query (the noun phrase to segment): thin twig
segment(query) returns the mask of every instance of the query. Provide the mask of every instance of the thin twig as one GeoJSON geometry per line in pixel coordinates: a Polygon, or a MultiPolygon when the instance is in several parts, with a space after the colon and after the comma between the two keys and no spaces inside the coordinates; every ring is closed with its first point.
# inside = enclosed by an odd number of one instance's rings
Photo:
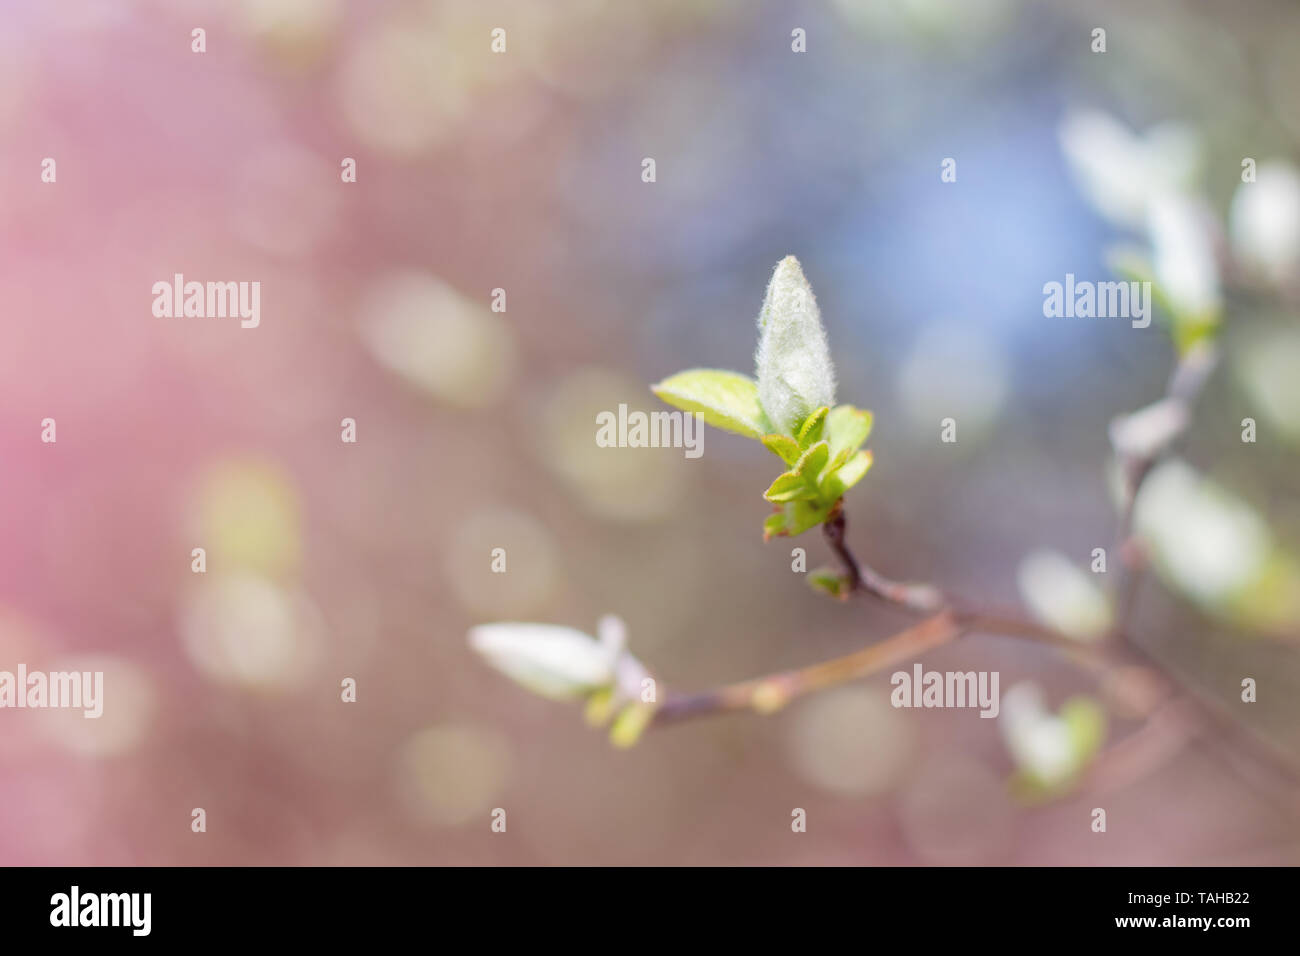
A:
{"type": "Polygon", "coordinates": [[[725,686],[705,693],[693,695],[670,695],[655,713],[655,725],[689,718],[741,710],[756,710],[762,713],[773,713],[795,698],[811,692],[878,673],[892,666],[911,661],[926,651],[950,642],[961,636],[967,630],[946,612],[938,614],[884,640],[844,656],[805,667],[725,686]]]}
{"type": "Polygon", "coordinates": [[[1104,750],[1095,758],[1084,777],[1083,791],[1098,798],[1108,796],[1157,771],[1184,750],[1204,728],[1194,705],[1181,698],[1164,702],[1149,716],[1140,728],[1104,750]]]}
{"type": "Polygon", "coordinates": [[[847,520],[841,502],[836,505],[824,526],[824,535],[845,570],[845,590],[850,594],[861,593],[913,612],[930,614],[946,611],[969,630],[1030,639],[1077,650],[1081,645],[1079,641],[1028,618],[1014,610],[997,610],[985,607],[974,601],[949,595],[932,584],[916,582],[899,582],[891,580],[857,559],[847,544],[846,536],[847,520]]]}
{"type": "MultiPolygon", "coordinates": [[[[897,634],[846,655],[802,668],[781,672],[696,694],[670,694],[654,715],[656,725],[739,710],[755,710],[761,713],[774,712],[796,698],[812,692],[879,673],[890,667],[913,661],[929,650],[950,643],[967,634],[984,633],[1012,636],[1068,650],[1086,657],[1091,650],[1076,640],[1023,621],[973,613],[961,613],[948,608],[897,634]]],[[[1093,669],[1104,670],[1104,666],[1099,660],[1093,669]]]]}
{"type": "Polygon", "coordinates": [[[1113,422],[1111,434],[1124,479],[1123,496],[1116,548],[1121,564],[1121,574],[1115,593],[1113,636],[1121,639],[1132,615],[1146,562],[1145,549],[1134,533],[1134,520],[1138,495],[1145,480],[1170,447],[1191,425],[1193,406],[1218,363],[1218,351],[1211,343],[1201,343],[1182,354],[1175,365],[1162,400],[1164,421],[1168,430],[1144,444],[1126,448],[1118,438],[1121,433],[1113,422]]]}
{"type": "MultiPolygon", "coordinates": [[[[931,584],[894,582],[857,561],[846,541],[847,522],[842,503],[837,503],[823,527],[826,540],[844,568],[847,594],[863,593],[914,612],[925,612],[932,615],[909,629],[840,658],[694,694],[670,694],[656,711],[655,725],[738,710],[770,712],[811,691],[868,676],[890,666],[911,661],[929,649],[952,641],[966,633],[982,633],[1016,637],[1086,656],[1090,651],[1086,644],[1017,613],[985,609],[969,601],[953,600],[931,584]]],[[[1108,664],[1096,663],[1093,670],[1104,671],[1108,664]]]]}
{"type": "Polygon", "coordinates": [[[850,593],[859,591],[916,612],[933,614],[949,603],[938,589],[928,584],[896,582],[858,562],[848,547],[846,540],[846,519],[841,500],[837,502],[823,528],[824,537],[845,570],[846,591],[850,593]]]}

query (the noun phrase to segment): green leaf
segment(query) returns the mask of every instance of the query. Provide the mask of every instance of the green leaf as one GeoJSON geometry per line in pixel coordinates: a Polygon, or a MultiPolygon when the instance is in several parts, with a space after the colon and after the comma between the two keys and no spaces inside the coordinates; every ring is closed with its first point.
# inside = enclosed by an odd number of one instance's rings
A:
{"type": "Polygon", "coordinates": [[[753,438],[759,438],[773,430],[768,423],[758,402],[757,384],[747,376],[735,372],[710,369],[691,369],[676,374],[651,387],[654,394],[667,403],[688,412],[700,412],[709,425],[753,438]]]}
{"type": "Polygon", "coordinates": [[[765,519],[763,527],[763,532],[764,542],[773,537],[787,534],[786,528],[787,520],[784,507],[780,507],[775,513],[770,515],[765,519]]]}
{"type": "Polygon", "coordinates": [[[828,406],[824,406],[811,413],[799,428],[798,443],[800,447],[805,449],[822,438],[824,424],[829,410],[828,406]]]}
{"type": "Polygon", "coordinates": [[[613,715],[614,694],[612,687],[598,689],[589,695],[584,710],[584,717],[590,727],[604,727],[613,715]]]}
{"type": "Polygon", "coordinates": [[[1199,314],[1179,313],[1171,333],[1178,353],[1183,356],[1201,341],[1213,341],[1217,334],[1219,326],[1219,318],[1217,314],[1208,312],[1199,314]]]}
{"type": "Polygon", "coordinates": [[[851,593],[848,587],[848,581],[844,575],[832,568],[822,567],[810,572],[808,581],[812,588],[840,600],[847,600],[851,593]]]}
{"type": "Polygon", "coordinates": [[[814,488],[810,488],[803,476],[793,472],[787,472],[776,478],[764,494],[764,498],[769,501],[778,503],[803,499],[816,499],[818,495],[814,488]]]}
{"type": "Polygon", "coordinates": [[[873,461],[873,455],[868,449],[858,452],[838,469],[832,470],[829,467],[823,477],[822,488],[822,496],[824,500],[836,501],[865,475],[873,461]]]}
{"type": "Polygon", "coordinates": [[[767,540],[775,536],[795,536],[824,522],[829,515],[832,505],[818,501],[801,501],[785,502],[778,512],[768,517],[764,523],[764,539],[767,540]]]}
{"type": "Polygon", "coordinates": [[[829,444],[822,440],[805,451],[791,470],[778,477],[764,494],[768,501],[781,502],[804,499],[818,499],[820,495],[819,478],[827,463],[829,456],[829,444]]]}
{"type": "Polygon", "coordinates": [[[1106,713],[1102,706],[1091,697],[1079,695],[1065,701],[1060,711],[1060,718],[1065,722],[1077,764],[1077,772],[1084,769],[1104,743],[1106,730],[1106,713]]]}
{"type": "Polygon", "coordinates": [[[858,409],[851,405],[838,405],[827,415],[824,434],[831,446],[831,469],[837,469],[844,465],[866,440],[870,433],[873,423],[873,416],[870,411],[858,409]]]}
{"type": "Polygon", "coordinates": [[[817,482],[829,459],[829,444],[824,441],[820,441],[806,449],[792,470],[803,478],[816,491],[818,487],[817,482]]]}
{"type": "Polygon", "coordinates": [[[763,445],[780,457],[788,466],[793,466],[801,456],[802,450],[796,440],[792,437],[780,434],[770,434],[760,437],[763,445]]]}
{"type": "Polygon", "coordinates": [[[630,748],[638,742],[652,721],[657,708],[656,704],[637,701],[628,705],[615,717],[610,730],[609,738],[612,744],[619,748],[630,748]]]}

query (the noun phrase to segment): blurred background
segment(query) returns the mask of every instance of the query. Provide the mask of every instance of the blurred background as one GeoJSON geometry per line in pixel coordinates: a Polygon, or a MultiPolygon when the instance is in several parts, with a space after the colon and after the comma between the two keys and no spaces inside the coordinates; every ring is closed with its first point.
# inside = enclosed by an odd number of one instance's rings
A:
{"type": "MultiPolygon", "coordinates": [[[[691,365],[751,371],[761,293],[778,258],[798,255],[821,304],[845,401],[875,411],[874,468],[847,499],[850,542],[877,569],[999,603],[1019,602],[1025,555],[1050,547],[1086,572],[1093,548],[1111,548],[1118,520],[1107,481],[1108,422],[1161,396],[1176,354],[1160,323],[1043,318],[1044,282],[1111,278],[1110,249],[1134,244],[1215,317],[1223,352],[1148,527],[1165,557],[1138,596],[1133,638],[1282,748],[1300,753],[1300,614],[1294,553],[1300,548],[1300,310],[1295,293],[1300,238],[1300,8],[1289,2],[1024,2],[1017,0],[654,1],[20,0],[0,7],[0,668],[104,670],[105,716],[0,710],[0,862],[8,864],[1272,864],[1300,862],[1298,817],[1202,751],[1183,752],[1105,798],[1108,834],[1089,832],[1089,795],[1026,805],[1007,785],[1017,766],[997,725],[966,710],[894,710],[887,676],[807,698],[774,717],[731,716],[657,730],[626,752],[584,726],[579,709],[530,696],[472,655],[467,628],[504,619],[593,628],[605,611],[626,619],[632,649],[670,689],[695,690],[843,654],[909,623],[893,609],[825,600],[791,569],[791,547],[807,548],[810,569],[829,560],[819,534],[762,544],[763,492],[780,464],[756,442],[710,430],[698,461],[675,450],[597,448],[595,411],[660,408],[647,385],[691,365]],[[262,322],[153,317],[151,287],[172,278],[262,282],[262,322]],[[1157,179],[1205,213],[1203,234],[1154,229],[1145,206],[1157,179]],[[1241,677],[1260,680],[1259,703],[1239,704],[1241,677]],[[938,441],[945,416],[959,421],[957,445],[938,441]],[[489,833],[494,807],[508,810],[508,834],[489,833]],[[807,810],[808,833],[790,833],[791,808],[807,810]],[[1242,184],[1242,157],[1259,161],[1258,182],[1242,184]],[[1258,442],[1240,441],[1244,417],[1258,421],[1258,442]],[[356,444],[341,442],[341,419],[356,419],[356,444]],[[490,572],[496,547],[507,549],[508,573],[490,572]],[[207,833],[190,832],[194,807],[206,809],[207,833]],[[506,53],[491,53],[492,28],[506,29],[506,53]],[[343,678],[357,680],[356,703],[340,702],[343,678]],[[57,160],[57,183],[41,182],[43,158],[57,160]],[[42,419],[57,421],[57,443],[40,441],[42,419]]],[[[999,670],[1003,688],[1032,681],[1051,710],[1095,683],[1056,652],[979,635],[926,657],[927,668],[999,670]]],[[[1111,741],[1136,728],[1113,718],[1111,741]]]]}

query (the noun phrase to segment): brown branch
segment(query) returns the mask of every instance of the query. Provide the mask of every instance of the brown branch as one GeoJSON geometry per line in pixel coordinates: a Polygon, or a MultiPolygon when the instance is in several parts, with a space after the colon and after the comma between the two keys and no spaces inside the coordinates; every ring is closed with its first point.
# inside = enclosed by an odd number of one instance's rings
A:
{"type": "Polygon", "coordinates": [[[1167,698],[1152,711],[1141,726],[1126,737],[1110,745],[1095,758],[1081,781],[1081,792],[1093,797],[1105,797],[1126,788],[1163,768],[1183,752],[1192,749],[1225,768],[1243,784],[1279,811],[1293,816],[1300,815],[1300,777],[1293,761],[1271,749],[1237,722],[1228,721],[1208,710],[1202,700],[1185,695],[1167,698]]]}
{"type": "Polygon", "coordinates": [[[1132,615],[1146,562],[1145,548],[1135,535],[1133,525],[1138,494],[1147,477],[1169,448],[1190,427],[1192,407],[1218,363],[1217,347],[1209,343],[1203,343],[1188,350],[1180,356],[1170,377],[1163,400],[1168,432],[1145,447],[1125,448],[1117,439],[1117,429],[1112,425],[1111,436],[1124,478],[1124,486],[1116,549],[1120,559],[1122,572],[1115,593],[1114,637],[1121,639],[1132,615]]]}
{"type": "Polygon", "coordinates": [[[1295,761],[1235,719],[1218,703],[1171,676],[1166,667],[1120,631],[1111,637],[1119,639],[1090,645],[1017,614],[982,610],[967,602],[953,600],[932,586],[892,582],[858,562],[845,541],[846,519],[838,506],[826,535],[850,577],[857,572],[858,587],[853,590],[914,611],[918,606],[913,598],[925,588],[939,596],[943,610],[882,641],[842,657],[692,695],[670,694],[654,715],[655,727],[694,718],[738,711],[773,713],[804,694],[876,674],[975,632],[1015,637],[1062,649],[1079,666],[1090,672],[1102,687],[1111,709],[1145,721],[1139,730],[1104,750],[1081,782],[1086,792],[1108,794],[1162,767],[1191,743],[1212,749],[1219,759],[1238,769],[1244,755],[1251,755],[1265,770],[1271,786],[1246,778],[1281,808],[1300,812],[1300,770],[1295,761]]]}
{"type": "Polygon", "coordinates": [[[1116,546],[1122,572],[1114,593],[1115,611],[1111,637],[1126,655],[1173,682],[1182,692],[1151,715],[1144,727],[1114,747],[1114,765],[1108,752],[1099,759],[1098,779],[1116,775],[1112,767],[1155,766],[1192,743],[1213,750],[1221,760],[1240,770],[1243,755],[1250,755],[1270,776],[1273,790],[1266,793],[1294,813],[1300,806],[1300,763],[1227,711],[1222,703],[1172,675],[1168,667],[1132,639],[1129,627],[1147,561],[1146,549],[1134,530],[1137,497],[1147,477],[1192,422],[1192,407],[1218,363],[1218,348],[1207,341],[1179,356],[1162,400],[1168,431],[1147,447],[1125,448],[1112,425],[1112,439],[1125,482],[1116,546]]]}
{"type": "Polygon", "coordinates": [[[654,723],[660,725],[692,718],[742,710],[753,710],[763,714],[775,712],[797,697],[843,683],[877,674],[889,668],[913,661],[929,650],[951,643],[966,634],[985,633],[1009,635],[1066,649],[1087,656],[1090,650],[1076,640],[1022,621],[970,613],[964,614],[948,609],[929,617],[899,633],[849,654],[803,668],[776,673],[693,695],[670,694],[656,712],[654,723]]]}
{"type": "Polygon", "coordinates": [[[938,589],[928,584],[896,582],[859,563],[846,544],[846,519],[841,499],[833,508],[830,516],[823,525],[824,537],[845,570],[846,590],[851,593],[859,591],[915,612],[933,613],[944,607],[949,602],[938,589]]]}
{"type": "Polygon", "coordinates": [[[1083,646],[1082,642],[1039,623],[1013,610],[999,610],[988,608],[976,602],[947,594],[932,584],[917,582],[899,582],[891,580],[858,560],[847,545],[846,536],[847,521],[841,501],[836,504],[824,526],[824,535],[845,570],[846,591],[850,594],[860,593],[913,612],[932,614],[944,610],[968,630],[1024,638],[1076,650],[1083,646]]]}
{"type": "MultiPolygon", "coordinates": [[[[858,590],[908,609],[914,605],[898,598],[919,588],[929,588],[942,599],[946,614],[966,631],[1018,637],[1059,647],[1070,652],[1076,664],[1092,671],[1097,680],[1104,681],[1122,667],[1141,675],[1148,685],[1159,685],[1142,701],[1128,701],[1127,710],[1157,726],[1140,730],[1141,735],[1130,744],[1119,745],[1119,760],[1132,760],[1130,753],[1159,754],[1161,747],[1176,747],[1199,740],[1208,746],[1214,744],[1224,760],[1235,763],[1246,753],[1268,770],[1277,790],[1285,794],[1283,802],[1300,807],[1300,762],[1231,715],[1220,702],[1173,675],[1167,666],[1131,639],[1125,627],[1117,623],[1105,644],[1087,644],[1017,614],[983,610],[971,602],[945,595],[927,585],[895,585],[888,588],[873,588],[864,583],[858,590]],[[1170,743],[1181,735],[1182,744],[1170,743]]],[[[837,555],[859,569],[864,582],[874,574],[855,558],[843,540],[844,518],[840,512],[837,555]]],[[[1138,582],[1137,574],[1129,575],[1124,589],[1130,604],[1138,582]]],[[[1154,462],[1141,463],[1144,473],[1154,462]]]]}
{"type": "MultiPolygon", "coordinates": [[[[656,726],[692,718],[742,710],[771,713],[795,698],[820,689],[875,674],[888,667],[912,661],[926,651],[971,632],[1015,637],[1063,649],[1082,659],[1096,651],[1087,644],[1012,611],[997,611],[983,608],[970,601],[955,600],[930,584],[895,582],[856,560],[846,541],[847,521],[841,501],[836,504],[823,527],[824,536],[843,567],[847,594],[862,593],[908,610],[932,615],[916,625],[882,641],[834,660],[693,694],[670,694],[657,710],[653,721],[656,726]]],[[[1099,659],[1092,664],[1094,671],[1103,671],[1109,666],[1099,659]]]]}
{"type": "Polygon", "coordinates": [[[1119,791],[1159,770],[1183,751],[1205,727],[1196,707],[1185,700],[1166,700],[1150,714],[1140,728],[1103,750],[1094,760],[1084,776],[1082,790],[1091,796],[1104,797],[1119,791]]]}
{"type": "Polygon", "coordinates": [[[802,668],[778,673],[726,686],[697,695],[671,695],[656,711],[654,723],[658,725],[695,717],[741,710],[755,710],[761,713],[774,712],[799,696],[845,682],[873,675],[889,667],[910,661],[926,651],[950,642],[961,636],[966,629],[946,613],[940,613],[882,641],[844,656],[802,668]]]}

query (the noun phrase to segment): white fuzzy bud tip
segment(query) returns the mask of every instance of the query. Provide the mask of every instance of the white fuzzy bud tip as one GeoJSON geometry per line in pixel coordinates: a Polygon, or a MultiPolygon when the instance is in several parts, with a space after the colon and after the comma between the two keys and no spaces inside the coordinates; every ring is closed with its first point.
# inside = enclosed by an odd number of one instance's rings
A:
{"type": "Polygon", "coordinates": [[[835,380],[825,333],[813,292],[796,258],[789,255],[778,263],[769,284],[759,318],[760,339],[756,359],[759,401],[769,421],[784,434],[793,434],[803,420],[820,407],[834,405],[835,380]]]}

